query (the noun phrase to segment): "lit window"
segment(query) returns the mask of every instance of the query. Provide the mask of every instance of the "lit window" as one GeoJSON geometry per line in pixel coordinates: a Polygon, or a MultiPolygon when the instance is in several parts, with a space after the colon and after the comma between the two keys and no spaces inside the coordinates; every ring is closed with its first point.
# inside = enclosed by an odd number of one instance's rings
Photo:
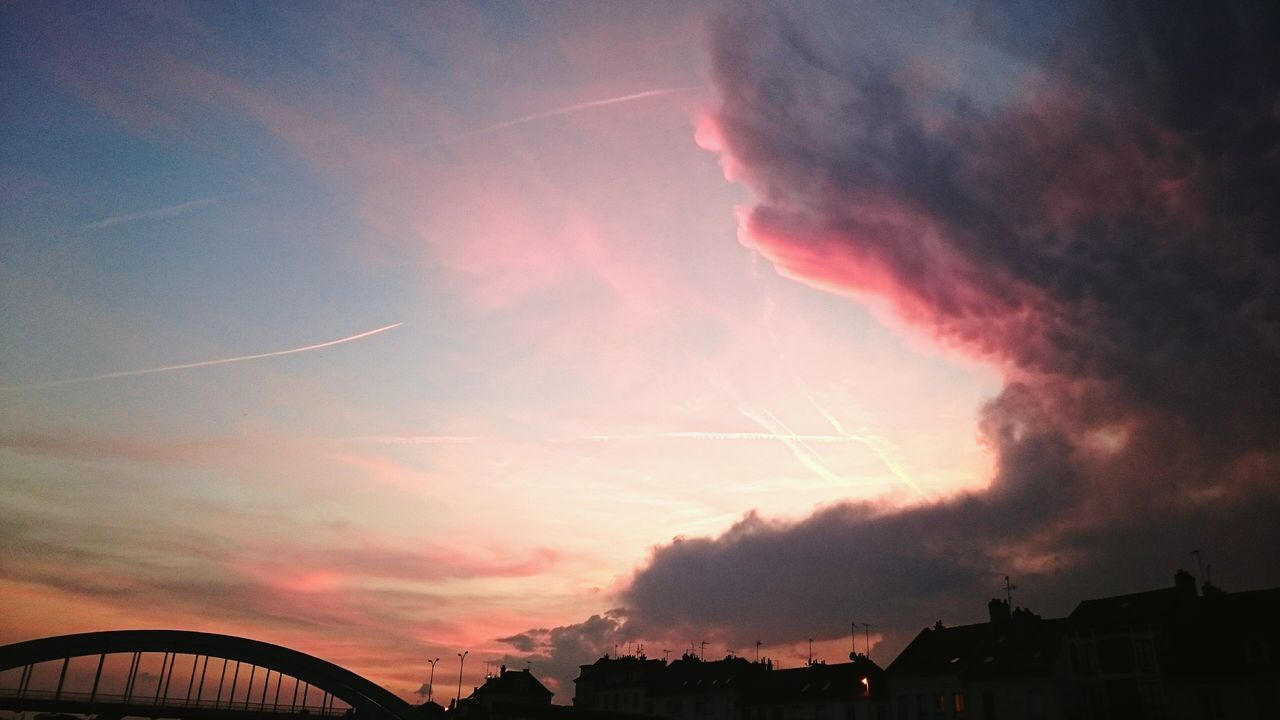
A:
{"type": "Polygon", "coordinates": [[[955,692],[953,695],[953,706],[955,714],[961,714],[965,712],[965,697],[963,692],[955,692]]]}

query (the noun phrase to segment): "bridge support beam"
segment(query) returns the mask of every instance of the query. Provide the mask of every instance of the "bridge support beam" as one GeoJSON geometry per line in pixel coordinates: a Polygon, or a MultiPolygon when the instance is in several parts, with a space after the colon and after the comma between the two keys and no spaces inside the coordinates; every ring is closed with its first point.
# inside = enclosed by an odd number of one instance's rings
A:
{"type": "Polygon", "coordinates": [[[97,693],[103,669],[105,661],[106,653],[99,654],[99,659],[89,700],[90,704],[95,700],[97,693]]]}
{"type": "Polygon", "coordinates": [[[56,700],[60,699],[65,682],[70,659],[68,656],[63,661],[60,672],[59,679],[54,698],[56,700]]]}

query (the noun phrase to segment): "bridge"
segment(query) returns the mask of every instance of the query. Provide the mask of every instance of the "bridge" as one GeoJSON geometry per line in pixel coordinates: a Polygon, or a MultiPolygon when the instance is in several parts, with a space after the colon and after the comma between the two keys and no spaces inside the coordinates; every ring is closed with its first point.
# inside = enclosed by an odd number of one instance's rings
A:
{"type": "Polygon", "coordinates": [[[220,634],[170,630],[124,630],[56,636],[0,646],[0,710],[93,715],[100,720],[118,720],[127,716],[192,720],[286,720],[338,718],[365,720],[423,720],[417,709],[379,685],[344,668],[296,650],[256,640],[220,634]]]}

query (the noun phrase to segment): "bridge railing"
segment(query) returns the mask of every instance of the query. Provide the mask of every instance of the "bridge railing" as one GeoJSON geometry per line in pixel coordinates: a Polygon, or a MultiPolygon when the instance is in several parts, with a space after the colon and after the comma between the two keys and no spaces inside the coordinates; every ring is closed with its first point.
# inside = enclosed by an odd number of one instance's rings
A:
{"type": "Polygon", "coordinates": [[[130,695],[107,693],[97,693],[28,689],[0,688],[0,699],[42,700],[101,705],[166,708],[190,708],[214,710],[255,712],[259,714],[296,715],[337,718],[345,717],[352,713],[350,708],[319,705],[275,705],[253,700],[235,700],[227,699],[217,700],[201,699],[180,700],[172,698],[157,699],[137,694],[130,695]]]}

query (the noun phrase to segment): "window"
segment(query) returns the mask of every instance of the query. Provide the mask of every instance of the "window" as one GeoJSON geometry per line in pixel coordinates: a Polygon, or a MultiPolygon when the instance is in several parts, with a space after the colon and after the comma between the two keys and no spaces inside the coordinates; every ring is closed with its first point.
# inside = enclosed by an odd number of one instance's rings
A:
{"type": "Polygon", "coordinates": [[[1246,641],[1246,658],[1249,663],[1259,663],[1266,662],[1270,658],[1269,646],[1265,640],[1255,638],[1246,641]]]}
{"type": "Polygon", "coordinates": [[[1080,646],[1080,662],[1084,675],[1097,675],[1097,658],[1095,650],[1095,646],[1091,643],[1082,643],[1080,646]]]}
{"type": "Polygon", "coordinates": [[[1201,717],[1205,720],[1218,720],[1224,717],[1222,713],[1222,700],[1220,691],[1214,690],[1205,690],[1200,693],[1201,707],[1201,717]]]}
{"type": "Polygon", "coordinates": [[[928,714],[925,695],[923,694],[916,694],[917,708],[917,716],[918,720],[927,720],[928,714]]]}
{"type": "Polygon", "coordinates": [[[934,701],[935,712],[940,714],[945,712],[945,694],[938,692],[940,693],[935,693],[935,703],[934,701]]]}
{"type": "Polygon", "coordinates": [[[1140,697],[1144,712],[1149,717],[1158,717],[1162,715],[1163,707],[1163,696],[1160,686],[1156,683],[1143,683],[1140,687],[1140,697]]]}
{"type": "Polygon", "coordinates": [[[1121,674],[1133,672],[1136,666],[1134,644],[1126,637],[1103,638],[1098,641],[1097,648],[1098,664],[1101,671],[1106,674],[1121,674]]]}
{"type": "Polygon", "coordinates": [[[908,697],[904,694],[899,694],[897,697],[897,712],[895,713],[895,717],[907,720],[909,716],[908,713],[908,697]]]}
{"type": "Polygon", "coordinates": [[[990,691],[986,691],[982,693],[983,716],[983,720],[997,720],[997,714],[994,693],[990,691]]]}
{"type": "Polygon", "coordinates": [[[1254,696],[1257,718],[1263,718],[1272,717],[1280,694],[1274,686],[1260,686],[1254,688],[1253,692],[1254,696]]]}
{"type": "Polygon", "coordinates": [[[1154,644],[1151,638],[1137,638],[1134,642],[1134,647],[1138,669],[1144,673],[1153,673],[1156,669],[1156,662],[1154,644]]]}
{"type": "Polygon", "coordinates": [[[954,692],[952,698],[952,702],[954,713],[957,715],[962,715],[965,711],[965,696],[963,692],[954,692]]]}
{"type": "Polygon", "coordinates": [[[1041,690],[1037,688],[1028,690],[1027,701],[1028,710],[1027,715],[1028,720],[1043,720],[1045,716],[1043,694],[1041,690]]]}
{"type": "Polygon", "coordinates": [[[1085,708],[1089,711],[1091,715],[1098,715],[1102,714],[1105,708],[1105,702],[1103,688],[1097,685],[1089,685],[1084,687],[1085,693],[1085,708]]]}

